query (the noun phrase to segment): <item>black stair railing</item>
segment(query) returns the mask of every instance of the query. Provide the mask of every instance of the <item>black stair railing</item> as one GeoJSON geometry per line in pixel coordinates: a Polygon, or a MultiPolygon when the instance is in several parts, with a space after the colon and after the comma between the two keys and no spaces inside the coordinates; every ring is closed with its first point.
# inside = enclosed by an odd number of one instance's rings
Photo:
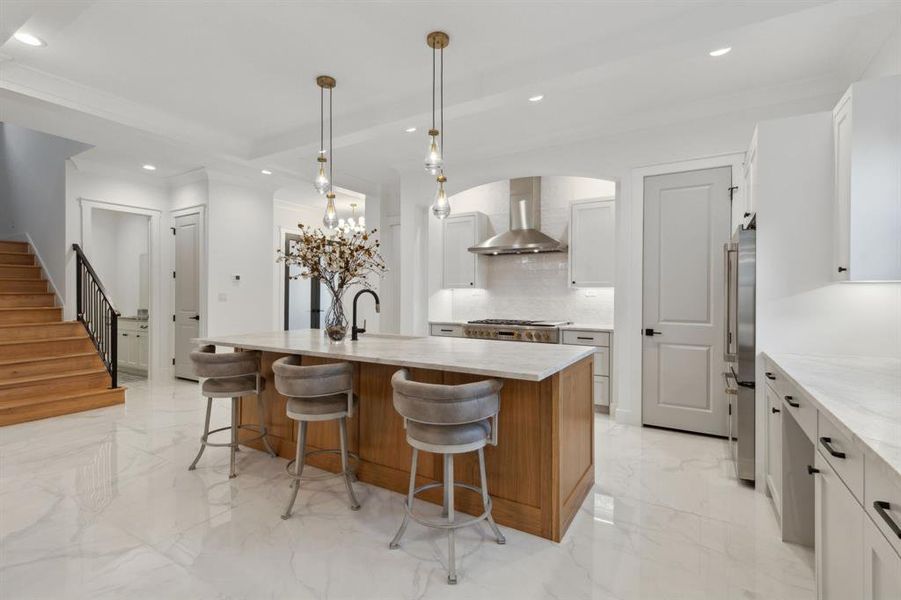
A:
{"type": "Polygon", "coordinates": [[[111,377],[111,388],[117,388],[117,361],[118,319],[120,315],[110,300],[109,295],[79,244],[72,244],[76,255],[76,286],[77,318],[85,327],[100,357],[111,377]]]}

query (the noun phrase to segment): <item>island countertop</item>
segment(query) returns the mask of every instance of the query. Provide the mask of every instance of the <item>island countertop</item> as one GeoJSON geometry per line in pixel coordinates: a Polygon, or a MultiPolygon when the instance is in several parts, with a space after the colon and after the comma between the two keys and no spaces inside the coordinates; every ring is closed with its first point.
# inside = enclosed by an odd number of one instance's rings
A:
{"type": "Polygon", "coordinates": [[[541,381],[592,355],[595,349],[589,347],[534,343],[514,343],[499,341],[443,337],[418,337],[387,334],[361,334],[359,341],[330,342],[318,328],[305,330],[277,331],[197,338],[196,343],[288,354],[298,354],[326,358],[337,358],[353,361],[421,368],[530,381],[541,381]]]}

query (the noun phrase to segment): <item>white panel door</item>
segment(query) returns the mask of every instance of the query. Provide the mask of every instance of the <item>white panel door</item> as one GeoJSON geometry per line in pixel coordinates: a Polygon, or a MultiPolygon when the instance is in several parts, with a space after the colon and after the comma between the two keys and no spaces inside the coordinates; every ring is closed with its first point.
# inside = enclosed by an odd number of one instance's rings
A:
{"type": "Polygon", "coordinates": [[[176,377],[196,380],[190,360],[190,353],[193,347],[191,340],[200,336],[200,306],[199,281],[200,271],[199,258],[200,240],[199,215],[193,214],[175,217],[175,359],[174,372],[176,377]]]}
{"type": "Polygon", "coordinates": [[[861,597],[863,590],[863,530],[865,513],[854,497],[819,451],[815,451],[815,466],[819,471],[815,476],[815,553],[817,592],[818,600],[845,600],[861,597]]]}
{"type": "Polygon", "coordinates": [[[851,189],[852,127],[851,97],[850,93],[844,96],[836,108],[833,115],[834,153],[835,211],[833,266],[833,276],[836,280],[844,281],[849,279],[850,255],[850,205],[851,189]]]}
{"type": "Polygon", "coordinates": [[[725,291],[723,246],[730,238],[731,207],[730,203],[731,167],[668,174],[645,178],[644,188],[644,257],[642,418],[644,424],[723,436],[727,435],[727,404],[723,382],[724,302],[725,291]]]}
{"type": "Polygon", "coordinates": [[[614,285],[615,261],[615,200],[594,200],[585,202],[574,203],[571,208],[570,235],[570,265],[571,285],[575,287],[601,287],[614,285]]]}
{"type": "Polygon", "coordinates": [[[864,516],[864,577],[863,600],[898,600],[901,596],[901,559],[892,546],[868,517],[864,516]]]}

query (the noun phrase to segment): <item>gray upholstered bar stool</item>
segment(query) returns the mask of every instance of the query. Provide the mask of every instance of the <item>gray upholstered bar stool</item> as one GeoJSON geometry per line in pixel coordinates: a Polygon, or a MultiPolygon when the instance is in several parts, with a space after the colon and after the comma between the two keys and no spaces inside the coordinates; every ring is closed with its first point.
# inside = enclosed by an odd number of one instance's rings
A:
{"type": "Polygon", "coordinates": [[[405,515],[398,531],[388,547],[392,549],[398,548],[410,518],[426,526],[448,530],[448,583],[455,584],[457,580],[455,553],[455,530],[487,519],[498,544],[505,544],[505,539],[491,516],[492,502],[488,493],[484,449],[487,444],[497,445],[497,421],[499,410],[499,392],[503,384],[495,379],[454,386],[431,384],[410,381],[407,369],[400,369],[392,377],[394,407],[404,419],[407,441],[413,448],[408,497],[404,503],[405,515]],[[444,458],[444,482],[415,486],[419,450],[442,454],[444,458]],[[444,520],[429,519],[415,514],[412,509],[415,496],[421,492],[444,485],[444,520]],[[473,451],[478,453],[481,481],[481,488],[454,481],[454,455],[473,451]],[[481,494],[484,510],[481,515],[457,521],[454,509],[454,487],[462,487],[481,494]]]}
{"type": "Polygon", "coordinates": [[[356,398],[353,391],[353,365],[343,362],[319,365],[301,366],[301,356],[292,355],[279,359],[273,363],[276,390],[287,398],[287,416],[298,422],[296,458],[287,465],[286,469],[293,479],[293,491],[282,518],[287,520],[291,515],[300,487],[301,482],[343,476],[349,496],[351,510],[359,510],[360,506],[352,487],[353,472],[348,466],[348,457],[359,458],[348,453],[346,419],[353,415],[356,398]],[[319,450],[308,453],[304,450],[309,421],[339,420],[340,450],[319,450]],[[338,453],[341,457],[342,472],[334,474],[330,473],[324,476],[303,476],[303,472],[306,456],[323,453],[338,453]]]}
{"type": "Polygon", "coordinates": [[[204,379],[201,386],[203,395],[207,397],[207,405],[204,432],[201,438],[201,448],[188,470],[194,470],[206,447],[227,447],[231,448],[230,467],[230,478],[236,477],[236,452],[239,446],[238,429],[246,429],[257,432],[257,436],[244,442],[261,439],[270,455],[276,456],[267,439],[267,430],[263,417],[262,381],[259,368],[260,354],[254,351],[217,354],[213,345],[205,345],[192,352],[190,356],[195,374],[204,379]],[[213,398],[232,398],[232,421],[230,426],[209,430],[213,398]],[[238,413],[240,396],[256,394],[260,425],[238,424],[238,413]],[[231,430],[231,441],[227,443],[208,443],[208,435],[226,430],[231,430]]]}

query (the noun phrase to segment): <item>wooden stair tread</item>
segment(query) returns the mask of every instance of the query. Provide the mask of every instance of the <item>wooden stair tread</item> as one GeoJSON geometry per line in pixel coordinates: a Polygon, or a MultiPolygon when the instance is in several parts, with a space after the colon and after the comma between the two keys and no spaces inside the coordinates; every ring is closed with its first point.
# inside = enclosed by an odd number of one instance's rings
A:
{"type": "MultiPolygon", "coordinates": [[[[0,291],[0,295],[11,296],[13,295],[18,296],[52,296],[55,295],[51,292],[27,292],[5,291],[0,291]]],[[[22,281],[34,281],[32,280],[19,280],[22,281]]]]}
{"type": "Polygon", "coordinates": [[[0,413],[3,417],[0,421],[0,425],[5,425],[53,416],[108,406],[114,404],[124,403],[124,395],[126,388],[121,387],[63,394],[50,394],[28,398],[12,400],[0,404],[0,413]],[[20,415],[9,415],[5,413],[14,413],[19,410],[50,404],[78,403],[79,401],[92,399],[93,398],[107,400],[101,404],[84,406],[73,410],[69,409],[49,415],[30,416],[24,413],[22,420],[8,420],[8,417],[15,417],[20,415]]]}
{"type": "Polygon", "coordinates": [[[106,368],[95,368],[91,369],[76,370],[38,376],[30,376],[0,380],[0,389],[7,389],[12,387],[25,386],[32,384],[48,383],[56,380],[107,373],[106,368]]]}
{"type": "Polygon", "coordinates": [[[62,310],[62,307],[4,307],[0,309],[0,311],[24,311],[22,310],[31,311],[46,311],[55,310],[57,311],[62,310]]]}
{"type": "MultiPolygon", "coordinates": [[[[89,357],[97,356],[97,352],[77,352],[75,353],[68,353],[29,358],[18,358],[11,360],[0,360],[0,367],[6,367],[21,364],[26,364],[38,362],[45,362],[56,361],[62,359],[89,357]]],[[[63,339],[83,339],[81,338],[60,338],[63,339]]],[[[23,343],[31,343],[34,340],[29,340],[23,343]]],[[[51,342],[56,340],[47,340],[51,342]]]]}
{"type": "MultiPolygon", "coordinates": [[[[59,336],[61,337],[41,338],[34,338],[6,341],[0,341],[0,346],[9,346],[19,344],[30,344],[38,342],[48,342],[73,341],[86,339],[86,336],[59,336]]],[[[58,356],[55,354],[54,358],[58,356]]]]}

